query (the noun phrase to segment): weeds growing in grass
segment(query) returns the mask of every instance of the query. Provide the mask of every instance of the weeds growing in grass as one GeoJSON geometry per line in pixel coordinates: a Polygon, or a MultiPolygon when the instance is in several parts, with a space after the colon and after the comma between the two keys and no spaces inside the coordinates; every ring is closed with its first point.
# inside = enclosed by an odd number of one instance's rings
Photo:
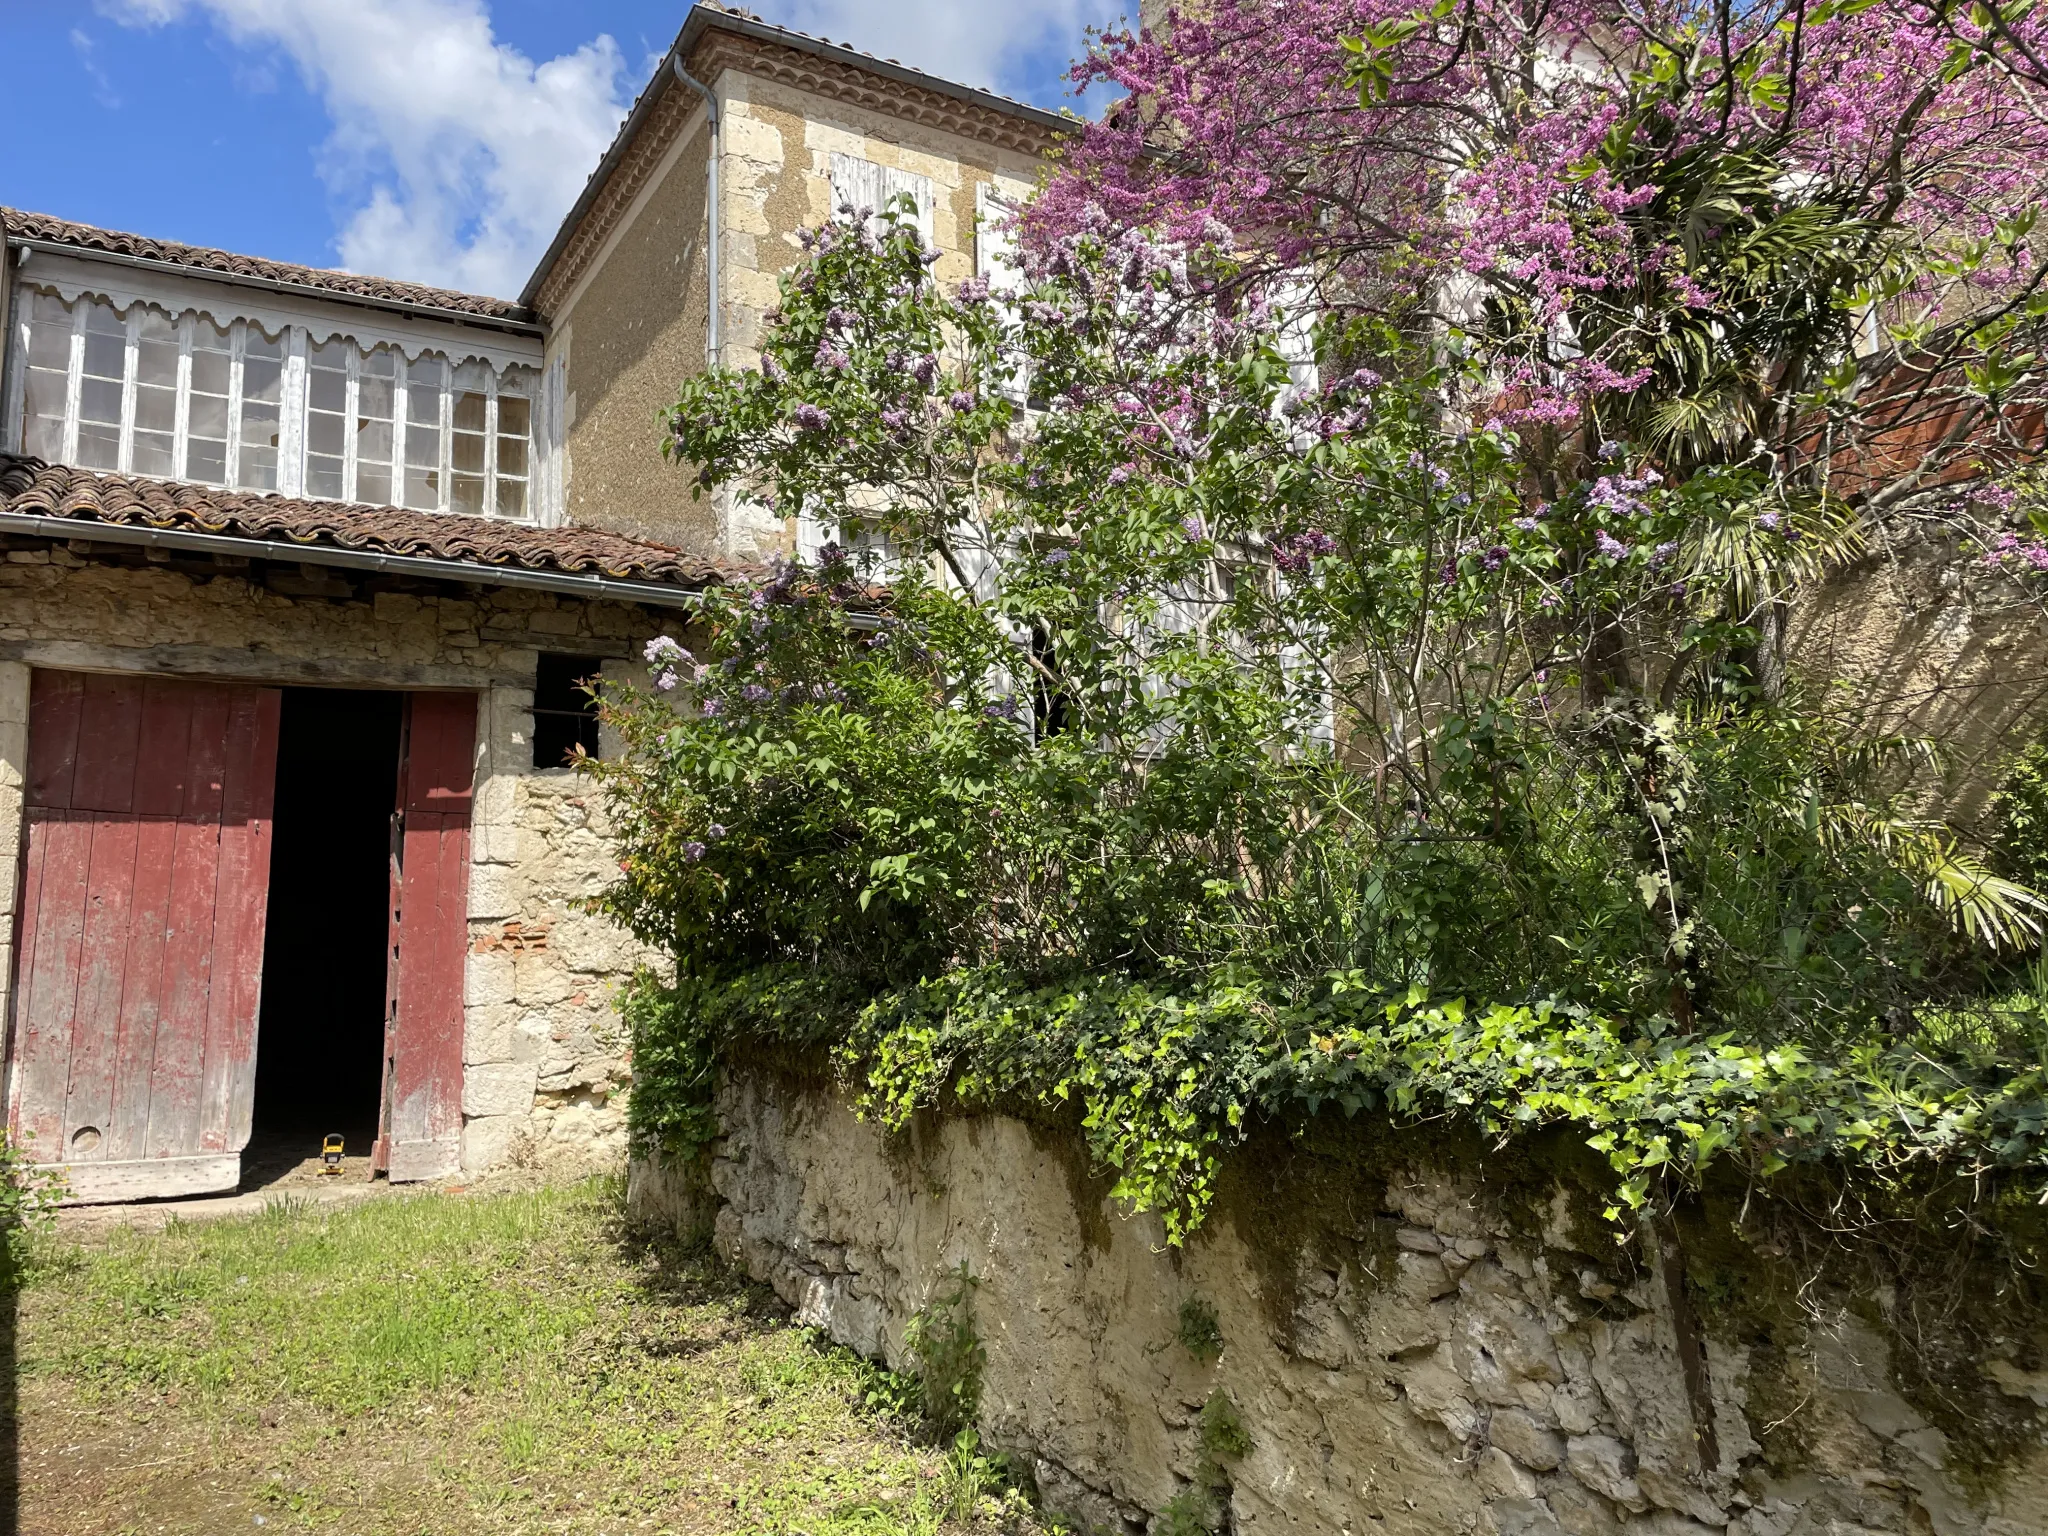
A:
{"type": "Polygon", "coordinates": [[[98,1469],[90,1486],[24,1490],[25,1510],[44,1497],[65,1511],[57,1526],[207,1532],[227,1528],[223,1488],[275,1525],[397,1536],[422,1532],[689,1530],[744,1536],[888,1536],[1040,1529],[1001,1464],[968,1430],[932,1444],[920,1417],[926,1383],[880,1369],[788,1322],[772,1297],[697,1256],[629,1235],[619,1218],[616,1184],[499,1195],[378,1199],[345,1209],[279,1204],[252,1218],[113,1232],[86,1245],[39,1238],[27,1264],[20,1336],[25,1431],[32,1437],[62,1403],[66,1438],[143,1424],[147,1453],[108,1446],[85,1460],[98,1469]],[[191,1469],[191,1523],[176,1519],[179,1469],[191,1469]]]}

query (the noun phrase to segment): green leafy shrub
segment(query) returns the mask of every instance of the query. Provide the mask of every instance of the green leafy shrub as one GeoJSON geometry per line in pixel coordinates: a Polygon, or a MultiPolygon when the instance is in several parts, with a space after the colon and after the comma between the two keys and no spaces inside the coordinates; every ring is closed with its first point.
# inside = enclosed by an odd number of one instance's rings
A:
{"type": "Polygon", "coordinates": [[[2042,1012],[2012,1003],[2010,962],[2038,939],[2045,900],[1919,805],[1912,789],[1936,750],[1864,730],[1822,679],[1786,684],[1771,656],[1773,613],[1864,543],[1855,508],[1753,462],[1703,463],[1668,481],[1645,447],[1591,440],[1536,462],[1517,432],[1446,411],[1486,383],[1455,351],[1426,355],[1372,326],[1321,332],[1319,354],[1383,359],[1306,391],[1278,344],[1279,315],[1210,301],[1236,281],[1230,256],[1101,229],[1063,241],[1012,304],[937,286],[913,228],[888,220],[815,231],[752,370],[693,377],[671,412],[669,449],[699,484],[836,528],[842,541],[754,586],[713,589],[691,634],[651,643],[652,690],[608,686],[605,709],[629,750],[592,768],[609,790],[626,856],[601,908],[674,957],[679,981],[635,1004],[637,1128],[657,1140],[702,1137],[710,1070],[732,1050],[767,1044],[828,1061],[875,1119],[900,1127],[920,1108],[1073,1108],[1119,1199],[1159,1211],[1178,1242],[1210,1206],[1219,1160],[1262,1115],[1290,1125],[1324,1110],[1458,1120],[1496,1135],[1569,1124],[1613,1165],[1617,1217],[1727,1159],[1760,1178],[1800,1160],[1850,1163],[1878,1180],[1926,1167],[2039,1179],[2045,1166],[2042,1012]]]}
{"type": "Polygon", "coordinates": [[[1199,1441],[1204,1455],[1210,1462],[1218,1464],[1241,1459],[1252,1451],[1253,1443],[1239,1411],[1230,1396],[1219,1387],[1205,1402],[1199,1420],[1199,1441]]]}
{"type": "Polygon", "coordinates": [[[38,1170],[28,1150],[0,1131],[0,1292],[13,1291],[20,1283],[24,1266],[29,1262],[36,1233],[54,1220],[55,1208],[66,1192],[61,1174],[54,1170],[38,1170]]]}
{"type": "Polygon", "coordinates": [[[926,1414],[940,1435],[956,1440],[971,1433],[979,1411],[986,1354],[973,1325],[972,1296],[977,1284],[963,1260],[951,1274],[951,1288],[938,1292],[908,1321],[904,1340],[917,1361],[926,1414]]]}
{"type": "Polygon", "coordinates": [[[1220,1357],[1225,1343],[1214,1306],[1199,1296],[1190,1296],[1180,1306],[1176,1333],[1177,1340],[1199,1363],[1210,1364],[1220,1357]]]}

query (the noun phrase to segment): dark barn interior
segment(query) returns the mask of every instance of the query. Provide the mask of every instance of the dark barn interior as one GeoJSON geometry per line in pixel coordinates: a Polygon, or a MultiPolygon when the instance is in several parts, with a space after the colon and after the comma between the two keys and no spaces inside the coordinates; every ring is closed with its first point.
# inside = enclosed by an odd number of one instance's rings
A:
{"type": "Polygon", "coordinates": [[[341,1133],[351,1159],[369,1152],[378,1121],[387,966],[390,830],[399,761],[403,694],[395,692],[300,688],[283,694],[254,1109],[254,1137],[245,1166],[318,1156],[323,1135],[341,1133]]]}

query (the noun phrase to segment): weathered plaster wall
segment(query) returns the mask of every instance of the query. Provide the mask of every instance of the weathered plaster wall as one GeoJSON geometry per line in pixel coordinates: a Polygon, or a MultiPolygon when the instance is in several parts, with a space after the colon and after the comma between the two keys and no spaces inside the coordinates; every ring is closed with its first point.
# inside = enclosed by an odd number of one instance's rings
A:
{"type": "Polygon", "coordinates": [[[2038,594],[2013,575],[1985,567],[1981,555],[1944,536],[1880,529],[1876,550],[1797,603],[1787,630],[1787,665],[1810,679],[1837,680],[1828,703],[1880,733],[1910,733],[1934,739],[1942,749],[1945,813],[1967,826],[1983,811],[1987,790],[1997,785],[2003,755],[2039,734],[2048,719],[2048,630],[2038,594]]]}
{"type": "MultiPolygon", "coordinates": [[[[692,500],[688,470],[661,460],[656,412],[672,402],[682,379],[706,364],[705,180],[708,132],[701,123],[672,147],[555,317],[549,352],[568,357],[568,504],[570,519],[738,559],[757,559],[795,547],[794,525],[728,498],[692,500]]],[[[935,271],[947,283],[973,275],[976,184],[996,179],[1014,197],[1034,185],[1038,165],[1030,157],[823,98],[726,68],[711,83],[722,99],[721,222],[722,354],[729,367],[756,366],[766,315],[777,303],[777,278],[800,258],[797,232],[831,217],[829,163],[834,150],[930,177],[935,189],[934,239],[944,254],[935,271]]]]}
{"type": "Polygon", "coordinates": [[[612,237],[556,322],[549,350],[567,355],[567,509],[571,523],[602,527],[708,554],[720,552],[721,534],[710,501],[693,501],[687,472],[661,458],[657,412],[673,401],[683,377],[703,370],[706,357],[705,171],[710,139],[701,122],[681,138],[612,237]]]}
{"type": "Polygon", "coordinates": [[[613,675],[644,671],[630,660],[648,635],[677,621],[636,608],[510,589],[427,587],[406,591],[309,566],[264,576],[206,565],[124,564],[21,541],[0,560],[0,871],[0,1019],[6,1019],[25,761],[28,680],[32,666],[198,677],[286,685],[472,689],[480,698],[469,901],[471,944],[466,969],[465,1169],[518,1161],[552,1167],[614,1165],[623,1152],[623,1097],[628,1072],[612,998],[641,956],[624,935],[578,908],[608,874],[603,811],[589,782],[569,769],[534,770],[529,732],[534,667],[542,649],[617,658],[613,675]]]}
{"type": "MultiPolygon", "coordinates": [[[[1238,1532],[1475,1533],[1490,1536],[1853,1536],[1876,1532],[2027,1536],[2048,1532],[2048,1453],[2038,1435],[1991,1478],[1973,1480],[1941,1433],[1887,1375],[1890,1344],[1869,1318],[1816,1293],[1776,1340],[1700,1317],[1660,1256],[1632,1266],[1563,1191],[1522,1183],[1517,1209],[1480,1163],[1284,1164],[1237,1171],[1217,1211],[1183,1251],[1167,1250],[1155,1220],[1120,1217],[1071,1137],[998,1116],[923,1122],[892,1142],[827,1091],[756,1073],[726,1080],[717,1097],[725,1133],[708,1166],[714,1197],[656,1166],[635,1167],[634,1197],[651,1217],[689,1227],[715,1214],[715,1245],[839,1341],[905,1367],[904,1325],[963,1260],[976,1280],[971,1313],[988,1357],[980,1427],[1032,1471],[1047,1505],[1095,1531],[1142,1532],[1202,1477],[1199,1417],[1215,1393],[1227,1393],[1251,1438],[1248,1454],[1227,1460],[1227,1529],[1238,1532]],[[1212,1307],[1223,1350],[1207,1363],[1175,1339],[1187,1301],[1212,1307]]],[[[2017,1413],[2048,1402],[2048,1376],[2032,1356],[1983,1367],[2017,1413]]]]}

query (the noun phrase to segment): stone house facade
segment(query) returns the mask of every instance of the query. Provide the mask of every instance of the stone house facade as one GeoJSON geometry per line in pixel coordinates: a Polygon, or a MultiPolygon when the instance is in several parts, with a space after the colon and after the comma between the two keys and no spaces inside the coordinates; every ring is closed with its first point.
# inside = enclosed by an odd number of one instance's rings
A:
{"type": "Polygon", "coordinates": [[[822,535],[739,507],[699,503],[658,450],[655,413],[692,369],[749,362],[800,228],[907,191],[948,280],[1003,258],[987,215],[1030,190],[1058,117],[709,5],[697,6],[517,302],[215,252],[6,209],[0,347],[0,980],[10,1133],[89,1201],[232,1189],[251,1153],[300,1158],[340,1132],[350,1164],[404,1179],[617,1159],[630,1071],[614,1000],[644,954],[585,906],[613,872],[602,805],[567,754],[607,749],[581,679],[633,677],[650,636],[684,628],[703,590],[822,535]]]}

